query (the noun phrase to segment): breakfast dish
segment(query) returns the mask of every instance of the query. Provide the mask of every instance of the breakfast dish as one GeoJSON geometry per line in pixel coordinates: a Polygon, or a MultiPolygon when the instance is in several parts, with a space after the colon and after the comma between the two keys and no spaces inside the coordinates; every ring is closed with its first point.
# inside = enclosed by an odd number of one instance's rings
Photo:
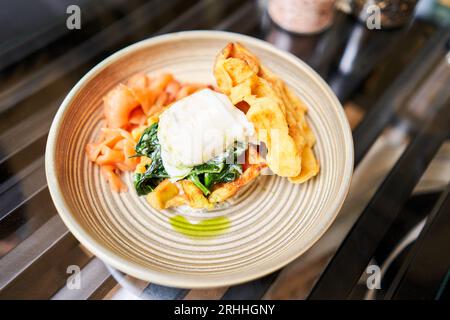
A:
{"type": "Polygon", "coordinates": [[[164,209],[186,205],[198,209],[210,209],[232,197],[244,186],[252,182],[266,168],[275,175],[288,178],[291,183],[298,184],[305,182],[318,174],[320,166],[312,150],[316,140],[306,120],[307,108],[282,80],[262,65],[257,57],[239,43],[229,43],[217,56],[213,69],[218,88],[205,84],[182,83],[169,73],[154,77],[144,74],[137,74],[124,83],[116,86],[103,99],[104,118],[105,124],[95,142],[88,143],[85,148],[88,159],[101,167],[101,172],[113,191],[123,192],[128,190],[121,177],[121,173],[127,171],[133,172],[133,186],[138,196],[145,196],[149,204],[156,209],[164,209]]]}
{"type": "Polygon", "coordinates": [[[215,31],[188,31],[152,37],[116,52],[90,70],[69,92],[55,116],[47,140],[45,163],[48,187],[56,208],[63,222],[84,247],[108,265],[126,274],[160,285],[183,288],[206,288],[230,286],[264,276],[291,262],[318,241],[335,219],[349,190],[353,168],[353,151],[352,134],[341,105],[331,89],[316,72],[295,56],[276,48],[267,42],[240,34],[215,31]],[[235,143],[225,140],[223,148],[214,151],[202,148],[190,158],[177,153],[192,142],[183,136],[181,145],[159,130],[164,127],[167,132],[188,132],[187,125],[193,126],[196,119],[201,120],[202,128],[214,128],[216,132],[235,138],[235,143]],[[192,173],[204,155],[218,157],[227,152],[232,160],[243,149],[235,164],[218,161],[218,168],[232,167],[230,180],[239,175],[234,181],[215,183],[215,172],[196,173],[200,181],[211,193],[207,195],[188,177],[183,178],[171,169],[192,173]],[[142,184],[144,193],[149,181],[147,195],[138,196],[135,185],[137,173],[145,174],[153,162],[150,157],[137,154],[151,152],[145,145],[168,153],[159,159],[168,163],[166,173],[176,174],[176,178],[154,177],[142,184]],[[278,161],[276,148],[281,145],[290,153],[278,161]],[[201,112],[189,113],[191,101],[182,98],[193,98],[201,112]],[[224,129],[233,121],[236,130],[229,133],[224,129]],[[233,108],[228,120],[224,118],[231,106],[223,101],[229,102],[233,108]],[[174,125],[178,113],[183,114],[179,124],[174,125]],[[265,129],[273,127],[280,132],[270,131],[265,137],[265,129]],[[277,134],[289,141],[277,143],[277,134]],[[184,105],[172,109],[178,101],[184,105]],[[142,137],[142,147],[135,151],[142,137]],[[204,123],[213,118],[214,125],[204,123]],[[294,121],[298,125],[294,128],[289,127],[294,121]],[[237,170],[242,165],[242,174],[237,170]]]}

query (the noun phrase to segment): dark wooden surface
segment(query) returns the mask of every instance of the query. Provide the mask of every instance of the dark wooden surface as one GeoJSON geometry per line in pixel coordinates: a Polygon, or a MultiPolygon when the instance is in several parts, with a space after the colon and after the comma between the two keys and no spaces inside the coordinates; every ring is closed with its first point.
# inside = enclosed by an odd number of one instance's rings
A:
{"type": "MultiPolygon", "coordinates": [[[[312,289],[314,298],[363,298],[365,293],[357,291],[360,276],[374,252],[391,251],[396,244],[383,239],[385,234],[401,239],[406,231],[396,227],[396,214],[406,202],[425,192],[432,196],[419,198],[430,207],[437,205],[432,216],[447,224],[442,208],[448,208],[448,194],[442,201],[436,202],[450,179],[445,173],[449,148],[444,145],[448,136],[448,125],[439,131],[425,126],[435,114],[448,115],[443,106],[448,96],[449,70],[446,58],[449,29],[431,18],[416,18],[408,25],[394,30],[368,31],[363,24],[342,13],[337,13],[334,24],[329,30],[317,35],[297,35],[283,31],[272,23],[265,12],[263,1],[175,0],[101,1],[78,1],[82,11],[82,30],[66,30],[66,2],[50,1],[17,2],[5,11],[10,17],[21,10],[26,10],[27,19],[1,19],[0,54],[0,298],[82,299],[123,298],[218,299],[307,298],[312,289]],[[354,131],[357,166],[351,191],[340,216],[323,238],[307,253],[279,272],[253,282],[234,287],[209,290],[180,290],[155,286],[129,277],[107,267],[79,244],[62,223],[51,201],[45,180],[44,153],[46,138],[53,117],[64,96],[82,75],[108,55],[132,43],[159,34],[192,29],[215,29],[242,33],[263,39],[283,50],[290,51],[313,67],[330,85],[344,106],[354,131]],[[68,265],[78,265],[89,284],[79,290],[67,290],[68,265]],[[371,252],[363,257],[351,254],[352,247],[348,245],[365,236],[365,230],[374,232],[378,236],[364,239],[371,252]],[[382,224],[373,229],[370,221],[380,223],[376,215],[378,203],[388,205],[384,211],[394,227],[382,224]],[[338,281],[328,270],[339,270],[344,265],[350,266],[352,273],[338,281]],[[444,174],[423,174],[431,161],[437,162],[444,174]],[[427,129],[425,140],[419,141],[430,149],[417,147],[417,137],[421,137],[427,129]],[[388,190],[403,188],[401,199],[388,190]],[[405,157],[413,162],[404,166],[405,157]]],[[[439,248],[439,244],[424,236],[422,248],[410,259],[398,284],[402,287],[390,289],[393,297],[405,297],[403,292],[414,279],[414,269],[422,266],[421,257],[428,257],[424,249],[431,243],[439,248]]],[[[448,252],[437,251],[442,257],[434,256],[440,275],[448,262],[448,252]]],[[[445,285],[437,278],[438,287],[445,293],[445,285]]],[[[401,225],[408,225],[408,217],[401,225]]]]}

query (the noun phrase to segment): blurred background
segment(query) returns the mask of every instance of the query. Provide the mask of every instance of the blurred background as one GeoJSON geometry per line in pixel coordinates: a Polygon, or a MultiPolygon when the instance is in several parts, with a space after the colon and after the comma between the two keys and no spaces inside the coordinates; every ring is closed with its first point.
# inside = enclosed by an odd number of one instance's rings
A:
{"type": "Polygon", "coordinates": [[[1,1],[0,28],[0,298],[31,299],[201,299],[309,299],[329,298],[354,299],[449,299],[450,270],[450,208],[449,204],[450,158],[449,132],[450,126],[450,0],[226,0],[96,0],[17,0],[1,1]],[[305,254],[283,269],[262,279],[238,286],[211,290],[182,290],[157,286],[133,278],[106,266],[78,243],[61,221],[52,203],[45,180],[44,161],[45,142],[51,122],[62,100],[74,84],[90,69],[112,53],[134,42],[165,33],[195,29],[213,29],[241,33],[265,40],[303,60],[325,79],[342,103],[352,128],[355,147],[355,173],[350,192],[338,218],[328,232],[305,254]],[[65,285],[72,272],[66,268],[72,265],[79,266],[84,284],[80,290],[71,290],[65,285]],[[367,280],[372,275],[367,266],[376,266],[380,272],[381,284],[370,287],[367,280]]]}

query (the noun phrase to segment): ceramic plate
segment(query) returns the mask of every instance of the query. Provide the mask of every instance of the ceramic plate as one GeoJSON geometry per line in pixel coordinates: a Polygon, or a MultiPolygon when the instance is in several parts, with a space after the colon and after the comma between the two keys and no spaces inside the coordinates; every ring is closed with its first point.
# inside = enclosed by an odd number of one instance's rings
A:
{"type": "Polygon", "coordinates": [[[154,283],[176,287],[201,288],[231,285],[261,277],[282,267],[310,248],[330,226],[339,211],[349,188],[353,166],[353,148],[351,132],[340,103],[325,82],[307,65],[292,55],[281,51],[266,42],[238,34],[210,31],[192,31],[165,35],[139,42],[116,53],[99,64],[80,80],[64,100],[53,122],[48,139],[46,153],[46,171],[49,188],[58,212],[69,229],[81,243],[106,263],[128,274],[154,283]],[[272,70],[287,83],[309,108],[307,119],[318,140],[313,150],[321,164],[321,171],[317,177],[301,185],[291,184],[285,179],[269,175],[263,175],[232,199],[226,207],[208,213],[181,209],[156,211],[133,191],[130,174],[123,177],[131,190],[126,193],[113,193],[100,174],[98,167],[89,162],[84,152],[85,144],[93,140],[102,125],[102,98],[113,87],[138,72],[146,72],[151,75],[166,72],[173,73],[180,81],[215,83],[212,71],[215,56],[230,41],[240,41],[259,57],[264,65],[272,70]],[[217,223],[227,226],[222,233],[207,237],[189,236],[173,227],[173,216],[181,215],[194,224],[206,219],[216,218],[217,223]]]}

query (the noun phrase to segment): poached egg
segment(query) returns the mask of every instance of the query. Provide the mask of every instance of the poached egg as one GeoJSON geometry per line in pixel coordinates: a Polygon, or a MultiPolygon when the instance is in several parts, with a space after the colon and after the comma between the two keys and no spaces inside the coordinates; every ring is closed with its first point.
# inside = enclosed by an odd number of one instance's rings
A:
{"type": "Polygon", "coordinates": [[[188,175],[193,167],[204,163],[228,150],[236,141],[245,142],[255,133],[253,125],[249,122],[244,113],[234,106],[226,95],[207,89],[203,89],[176,102],[169,108],[161,114],[159,118],[158,137],[161,148],[161,156],[164,167],[173,180],[178,180],[188,175]]]}

